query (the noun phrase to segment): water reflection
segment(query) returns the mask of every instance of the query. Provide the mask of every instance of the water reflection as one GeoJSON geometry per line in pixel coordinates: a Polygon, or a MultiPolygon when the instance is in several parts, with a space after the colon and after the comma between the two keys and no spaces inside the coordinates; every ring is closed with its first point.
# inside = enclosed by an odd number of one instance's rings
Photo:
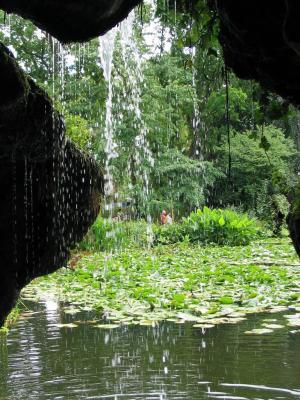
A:
{"type": "MultiPolygon", "coordinates": [[[[279,329],[269,336],[244,336],[244,331],[258,327],[265,316],[254,317],[238,325],[225,325],[203,332],[187,324],[181,325],[163,323],[156,327],[125,326],[110,331],[98,329],[89,324],[81,324],[76,329],[59,328],[55,325],[59,322],[73,322],[77,320],[90,320],[95,317],[89,311],[73,316],[67,315],[53,303],[47,306],[35,305],[37,314],[27,315],[10,333],[6,341],[0,341],[0,400],[34,399],[209,399],[291,399],[300,398],[300,334],[291,334],[289,328],[279,329]]],[[[280,314],[277,322],[286,322],[280,314]]]]}

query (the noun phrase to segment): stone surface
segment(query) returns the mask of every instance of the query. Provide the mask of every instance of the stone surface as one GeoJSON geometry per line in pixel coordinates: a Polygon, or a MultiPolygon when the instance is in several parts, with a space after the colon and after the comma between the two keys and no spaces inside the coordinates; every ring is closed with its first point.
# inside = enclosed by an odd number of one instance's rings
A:
{"type": "Polygon", "coordinates": [[[100,202],[100,197],[103,192],[103,177],[96,164],[77,150],[72,143],[65,140],[63,122],[59,114],[55,112],[50,99],[31,79],[24,74],[6,48],[0,46],[0,82],[2,90],[0,96],[0,181],[1,185],[0,212],[0,326],[15,303],[20,289],[34,278],[52,272],[66,264],[69,256],[69,249],[82,238],[98,214],[100,202]]]}
{"type": "Polygon", "coordinates": [[[297,213],[290,213],[287,219],[288,226],[290,233],[291,238],[293,242],[295,249],[299,257],[300,257],[300,215],[297,215],[297,213]]]}
{"type": "MultiPolygon", "coordinates": [[[[299,27],[300,11],[300,0],[245,0],[241,1],[231,0],[209,0],[211,8],[217,11],[220,21],[220,32],[219,36],[223,51],[226,64],[242,79],[253,79],[260,83],[262,87],[279,95],[296,106],[300,107],[300,31],[299,27]]],[[[296,251],[300,257],[300,225],[299,190],[291,197],[294,210],[296,204],[298,209],[289,215],[288,222],[290,232],[296,251]]]]}
{"type": "Polygon", "coordinates": [[[253,79],[257,81],[266,89],[276,93],[298,106],[300,105],[300,32],[299,28],[300,4],[299,0],[278,0],[274,1],[266,0],[245,0],[241,1],[231,0],[210,0],[211,7],[216,8],[220,19],[220,40],[223,50],[226,63],[241,79],[253,79]]]}
{"type": "Polygon", "coordinates": [[[25,18],[32,20],[37,26],[51,34],[62,42],[78,41],[82,42],[105,33],[108,30],[124,19],[133,8],[135,6],[141,2],[141,0],[0,0],[0,8],[9,13],[15,13],[25,18]]]}

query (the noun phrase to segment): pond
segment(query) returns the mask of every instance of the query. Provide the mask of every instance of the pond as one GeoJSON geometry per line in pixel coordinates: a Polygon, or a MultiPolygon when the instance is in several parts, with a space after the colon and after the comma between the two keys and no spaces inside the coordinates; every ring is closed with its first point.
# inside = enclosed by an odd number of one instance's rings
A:
{"type": "Polygon", "coordinates": [[[221,325],[206,330],[194,328],[190,323],[180,324],[164,322],[154,327],[148,326],[122,326],[115,329],[98,329],[88,322],[96,316],[90,312],[82,312],[76,315],[66,315],[57,303],[51,301],[41,304],[29,304],[30,309],[37,313],[25,313],[10,331],[7,338],[0,340],[0,400],[28,399],[32,400],[89,399],[224,399],[300,399],[300,332],[286,325],[286,320],[283,314],[263,314],[252,316],[236,325],[221,325]],[[271,319],[286,327],[265,335],[246,335],[244,331],[260,327],[264,319],[271,319]],[[79,324],[76,328],[56,326],[62,322],[71,323],[78,320],[87,322],[79,324]]]}

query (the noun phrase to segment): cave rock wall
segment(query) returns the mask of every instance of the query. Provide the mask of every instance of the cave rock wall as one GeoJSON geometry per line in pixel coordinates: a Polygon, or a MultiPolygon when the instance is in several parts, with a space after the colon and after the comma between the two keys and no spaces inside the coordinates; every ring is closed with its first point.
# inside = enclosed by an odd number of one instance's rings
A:
{"type": "Polygon", "coordinates": [[[103,34],[125,18],[134,7],[142,1],[140,0],[42,0],[0,0],[0,8],[9,13],[15,13],[23,17],[31,20],[39,27],[63,42],[86,41],[92,38],[103,34]]]}
{"type": "Polygon", "coordinates": [[[54,271],[67,263],[70,248],[83,237],[99,212],[100,197],[103,192],[103,178],[98,166],[90,159],[77,150],[72,143],[65,139],[65,130],[62,118],[53,108],[51,100],[31,79],[24,74],[9,51],[1,44],[0,49],[0,80],[1,84],[0,105],[0,181],[1,185],[0,210],[0,325],[14,304],[21,289],[34,278],[54,271]]]}

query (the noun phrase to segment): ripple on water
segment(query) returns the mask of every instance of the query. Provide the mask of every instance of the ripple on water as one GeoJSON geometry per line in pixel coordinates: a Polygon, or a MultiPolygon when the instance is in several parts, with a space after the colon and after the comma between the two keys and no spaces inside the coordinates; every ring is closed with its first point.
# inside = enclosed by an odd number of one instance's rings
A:
{"type": "MultiPolygon", "coordinates": [[[[266,323],[267,315],[253,316],[246,320],[234,325],[219,325],[210,329],[194,328],[191,322],[181,325],[165,322],[155,326],[122,326],[109,330],[95,329],[92,324],[81,324],[76,321],[96,319],[92,312],[87,311],[74,315],[62,313],[59,307],[48,309],[45,305],[32,304],[33,311],[42,311],[23,319],[10,332],[6,342],[2,342],[0,348],[0,400],[18,400],[22,398],[31,400],[66,399],[206,399],[300,399],[300,335],[290,333],[291,327],[287,326],[289,319],[280,314],[272,316],[272,322],[284,327],[266,335],[245,335],[244,331],[262,328],[266,323]],[[79,325],[74,329],[58,324],[74,324],[79,325]]],[[[97,320],[97,325],[103,323],[97,320]]]]}

